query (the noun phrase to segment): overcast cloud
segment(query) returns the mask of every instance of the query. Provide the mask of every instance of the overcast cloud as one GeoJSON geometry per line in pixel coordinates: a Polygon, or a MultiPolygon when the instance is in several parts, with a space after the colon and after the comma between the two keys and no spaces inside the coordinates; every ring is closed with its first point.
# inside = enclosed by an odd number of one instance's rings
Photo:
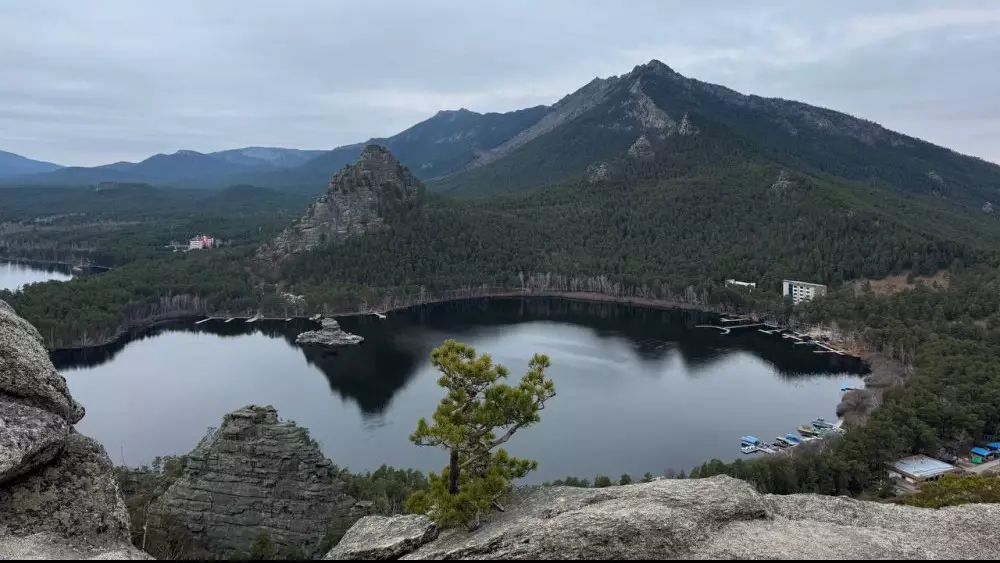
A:
{"type": "Polygon", "coordinates": [[[504,111],[553,102],[597,76],[620,74],[655,57],[683,74],[750,93],[794,99],[840,110],[969,154],[1000,162],[1000,2],[964,1],[713,2],[545,0],[464,1],[178,0],[118,1],[6,0],[0,2],[0,149],[68,165],[94,165],[183,149],[209,151],[253,145],[324,149],[397,132],[444,109],[504,111]]]}

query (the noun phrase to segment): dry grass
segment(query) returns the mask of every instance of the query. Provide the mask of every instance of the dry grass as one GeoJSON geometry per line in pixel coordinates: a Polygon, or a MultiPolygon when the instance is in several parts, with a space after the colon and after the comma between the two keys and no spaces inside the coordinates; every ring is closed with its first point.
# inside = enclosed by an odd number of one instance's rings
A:
{"type": "Polygon", "coordinates": [[[875,295],[882,296],[893,295],[905,291],[914,289],[921,284],[933,289],[946,290],[949,286],[949,275],[947,270],[941,270],[931,276],[914,276],[911,282],[909,273],[891,276],[876,280],[864,279],[854,280],[851,284],[855,292],[860,294],[864,291],[866,283],[870,285],[872,291],[875,295]]]}

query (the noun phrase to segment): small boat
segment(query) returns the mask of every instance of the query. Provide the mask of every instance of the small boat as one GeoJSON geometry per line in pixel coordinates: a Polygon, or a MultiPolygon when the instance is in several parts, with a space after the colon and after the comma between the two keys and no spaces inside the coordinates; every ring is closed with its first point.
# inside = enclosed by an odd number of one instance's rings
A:
{"type": "Polygon", "coordinates": [[[798,431],[801,435],[806,436],[815,436],[818,434],[816,429],[813,427],[805,425],[798,426],[798,431]]]}
{"type": "Polygon", "coordinates": [[[822,418],[817,418],[810,423],[817,428],[824,428],[829,429],[834,428],[834,424],[830,423],[826,421],[822,418]]]}
{"type": "Polygon", "coordinates": [[[757,446],[746,444],[740,446],[740,451],[744,454],[751,454],[759,450],[758,449],[757,446]]]}
{"type": "Polygon", "coordinates": [[[790,445],[790,446],[794,446],[799,445],[801,441],[799,437],[795,435],[790,433],[784,437],[784,441],[790,445]]]}
{"type": "Polygon", "coordinates": [[[373,312],[373,313],[378,319],[382,320],[386,319],[386,315],[382,313],[377,312],[373,312]]]}
{"type": "Polygon", "coordinates": [[[785,437],[780,436],[775,438],[775,444],[783,448],[786,448],[794,446],[798,444],[798,442],[791,442],[785,437]]]}
{"type": "Polygon", "coordinates": [[[762,452],[768,454],[773,454],[777,452],[777,450],[771,448],[766,446],[762,446],[757,449],[762,452]]]}

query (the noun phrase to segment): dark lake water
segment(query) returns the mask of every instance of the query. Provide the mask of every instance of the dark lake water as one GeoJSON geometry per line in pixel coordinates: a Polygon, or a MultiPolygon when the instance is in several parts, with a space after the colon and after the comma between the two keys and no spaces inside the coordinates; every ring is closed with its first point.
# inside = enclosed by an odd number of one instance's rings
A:
{"type": "Polygon", "coordinates": [[[18,290],[27,284],[52,280],[59,281],[66,281],[72,277],[68,267],[52,265],[15,263],[0,261],[0,289],[18,290]]]}
{"type": "Polygon", "coordinates": [[[247,404],[270,404],[311,431],[333,462],[353,470],[372,469],[382,464],[437,470],[447,462],[445,452],[411,445],[407,439],[419,417],[431,415],[443,393],[428,357],[432,348],[451,337],[465,342],[510,368],[512,381],[520,377],[534,351],[549,354],[558,395],[543,412],[540,425],[520,431],[509,443],[509,452],[541,462],[529,482],[576,476],[660,473],[667,469],[686,470],[711,458],[739,458],[738,441],[746,433],[772,440],[819,416],[833,421],[842,383],[860,385],[859,363],[839,356],[813,354],[810,349],[748,329],[727,335],[693,326],[714,320],[703,313],[548,299],[510,299],[443,304],[390,313],[384,321],[371,316],[340,318],[343,328],[366,337],[362,345],[331,351],[300,348],[293,343],[295,334],[312,326],[304,321],[270,323],[220,322],[159,328],[126,344],[80,353],[61,353],[54,356],[74,395],[89,411],[77,429],[102,441],[116,463],[140,464],[158,455],[186,453],[226,413],[247,404]]]}

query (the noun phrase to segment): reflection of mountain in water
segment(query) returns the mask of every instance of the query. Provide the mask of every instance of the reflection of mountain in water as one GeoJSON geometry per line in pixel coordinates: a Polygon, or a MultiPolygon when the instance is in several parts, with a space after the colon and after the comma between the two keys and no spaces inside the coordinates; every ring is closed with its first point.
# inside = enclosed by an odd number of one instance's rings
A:
{"type": "Polygon", "coordinates": [[[543,321],[586,327],[601,339],[618,339],[629,343],[635,356],[643,362],[660,363],[674,353],[693,376],[734,353],[749,352],[769,363],[783,379],[848,372],[860,373],[863,366],[856,360],[835,355],[812,354],[812,348],[794,345],[780,338],[763,335],[754,329],[738,330],[727,336],[694,326],[711,323],[713,315],[696,311],[651,309],[607,302],[585,302],[543,298],[480,300],[479,299],[424,306],[392,313],[384,321],[368,316],[339,318],[344,330],[365,336],[362,345],[330,349],[298,346],[294,341],[296,334],[318,326],[308,321],[277,322],[265,321],[254,323],[213,321],[199,325],[189,321],[166,324],[129,335],[126,339],[105,347],[52,353],[58,369],[97,365],[110,361],[128,345],[167,331],[181,330],[230,337],[258,334],[284,339],[288,345],[302,351],[308,363],[317,367],[326,377],[333,392],[357,403],[365,415],[378,415],[388,407],[393,398],[428,361],[430,350],[440,344],[446,333],[460,339],[504,331],[506,326],[521,323],[543,321]]]}

